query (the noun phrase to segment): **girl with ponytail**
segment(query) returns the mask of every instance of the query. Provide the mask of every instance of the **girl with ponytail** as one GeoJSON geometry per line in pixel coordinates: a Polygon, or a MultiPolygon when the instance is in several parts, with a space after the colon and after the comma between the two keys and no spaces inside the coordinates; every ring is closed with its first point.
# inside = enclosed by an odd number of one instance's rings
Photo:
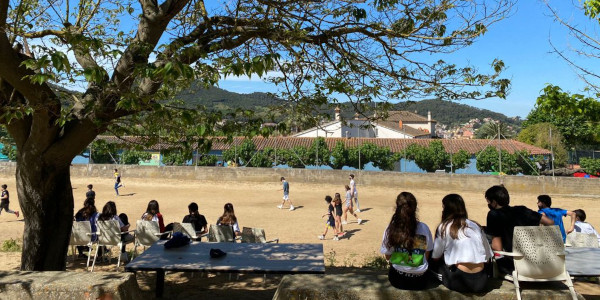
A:
{"type": "Polygon", "coordinates": [[[426,272],[428,268],[428,259],[433,247],[433,243],[429,227],[424,223],[418,221],[417,214],[417,201],[413,194],[408,192],[402,192],[397,196],[395,212],[391,219],[390,223],[384,232],[383,239],[380,251],[391,264],[388,276],[390,282],[395,288],[410,290],[420,290],[425,289],[427,281],[426,272]]]}
{"type": "Polygon", "coordinates": [[[440,259],[440,267],[431,269],[441,274],[442,283],[449,289],[461,292],[477,293],[484,291],[488,277],[484,269],[484,263],[491,258],[492,252],[489,244],[479,225],[475,222],[468,219],[468,215],[463,198],[457,194],[449,194],[442,199],[443,210],[441,223],[436,230],[436,237],[432,257],[435,261],[440,259]]]}

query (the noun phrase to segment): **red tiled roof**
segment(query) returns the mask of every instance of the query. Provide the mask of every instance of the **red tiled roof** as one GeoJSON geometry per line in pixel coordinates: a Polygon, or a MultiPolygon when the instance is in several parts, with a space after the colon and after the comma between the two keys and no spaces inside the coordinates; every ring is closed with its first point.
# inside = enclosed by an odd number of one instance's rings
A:
{"type": "MultiPolygon", "coordinates": [[[[431,141],[441,141],[447,152],[454,153],[462,149],[471,154],[475,154],[489,146],[498,147],[511,153],[518,151],[525,150],[534,155],[548,155],[552,153],[548,150],[527,144],[514,140],[503,140],[471,139],[467,140],[447,139],[405,139],[383,138],[325,138],[325,141],[331,151],[339,140],[347,147],[354,147],[367,142],[383,147],[389,147],[392,152],[401,152],[407,147],[412,144],[418,144],[424,146],[428,146],[431,141]]],[[[288,149],[297,146],[310,147],[315,138],[309,137],[272,137],[268,138],[260,137],[254,137],[253,141],[259,151],[265,148],[284,148],[288,149]]],[[[245,138],[243,137],[234,137],[231,143],[227,143],[225,137],[213,137],[212,150],[225,150],[231,147],[241,145],[245,138]]],[[[123,137],[119,138],[112,136],[99,136],[98,139],[102,139],[110,142],[121,142],[128,141],[133,143],[141,141],[143,137],[123,137]]],[[[170,144],[160,143],[151,147],[151,150],[157,150],[170,148],[170,144]]]]}

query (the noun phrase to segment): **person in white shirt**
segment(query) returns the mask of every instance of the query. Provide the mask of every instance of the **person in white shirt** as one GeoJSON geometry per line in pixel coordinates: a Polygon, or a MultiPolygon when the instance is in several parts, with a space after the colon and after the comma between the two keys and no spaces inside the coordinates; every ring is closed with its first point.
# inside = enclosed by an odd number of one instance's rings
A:
{"type": "Polygon", "coordinates": [[[358,193],[356,184],[354,178],[355,177],[354,174],[350,174],[349,177],[350,182],[349,185],[351,189],[351,194],[356,204],[356,208],[354,211],[358,213],[359,212],[361,212],[358,200],[358,193]]]}
{"type": "Polygon", "coordinates": [[[457,194],[449,194],[442,199],[443,210],[441,224],[437,227],[432,257],[434,261],[441,260],[438,268],[432,267],[433,271],[441,274],[442,282],[448,289],[460,292],[484,292],[487,281],[487,274],[484,270],[484,265],[492,256],[492,250],[479,224],[469,219],[463,198],[457,194]]]}
{"type": "Polygon", "coordinates": [[[579,209],[572,211],[575,213],[576,217],[575,225],[574,226],[575,232],[579,233],[590,234],[595,234],[597,237],[600,244],[600,235],[594,228],[591,224],[584,222],[586,219],[586,215],[585,211],[581,209],[579,209]]]}
{"type": "Polygon", "coordinates": [[[429,228],[425,223],[419,222],[416,214],[417,206],[417,201],[413,194],[408,192],[402,192],[397,196],[395,212],[391,219],[390,223],[384,233],[380,251],[391,264],[388,275],[391,285],[399,289],[410,290],[421,290],[426,288],[427,280],[426,272],[428,268],[428,259],[433,248],[433,243],[431,233],[429,228]]]}

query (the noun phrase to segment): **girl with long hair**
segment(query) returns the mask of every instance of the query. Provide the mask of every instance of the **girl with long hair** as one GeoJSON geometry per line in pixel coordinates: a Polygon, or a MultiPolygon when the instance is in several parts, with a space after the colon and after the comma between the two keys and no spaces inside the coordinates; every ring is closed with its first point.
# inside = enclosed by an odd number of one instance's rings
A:
{"type": "Polygon", "coordinates": [[[349,212],[357,219],[357,223],[360,225],[362,221],[354,210],[352,198],[351,189],[349,185],[345,185],[346,196],[345,197],[345,205],[343,211],[343,213],[344,221],[342,221],[342,225],[347,224],[347,213],[349,212]]]}
{"type": "Polygon", "coordinates": [[[387,228],[384,233],[380,251],[391,264],[388,276],[390,283],[395,287],[399,289],[412,290],[420,290],[425,289],[427,281],[426,272],[428,268],[428,259],[433,247],[433,243],[429,227],[425,223],[419,222],[417,215],[417,201],[413,194],[408,192],[402,192],[397,196],[395,211],[387,228]]]}
{"type": "MultiPolygon", "coordinates": [[[[129,231],[130,226],[127,221],[124,223],[122,219],[128,220],[127,215],[123,214],[117,216],[117,210],[115,202],[109,200],[104,206],[101,213],[96,216],[96,221],[105,221],[114,220],[118,221],[121,232],[125,232],[129,231]]],[[[126,244],[133,242],[134,238],[132,234],[126,233],[128,234],[121,234],[121,240],[123,244],[121,251],[121,261],[128,261],[126,250],[126,244]]]]}
{"type": "Polygon", "coordinates": [[[480,226],[475,222],[468,219],[468,215],[463,198],[457,194],[448,194],[442,200],[443,208],[441,222],[436,231],[436,236],[432,258],[436,260],[444,258],[437,271],[441,274],[443,284],[449,289],[461,292],[483,292],[487,281],[487,274],[484,270],[484,264],[492,257],[492,251],[480,226]]]}
{"type": "Polygon", "coordinates": [[[158,202],[156,200],[152,200],[148,203],[146,211],[142,216],[141,218],[142,220],[153,221],[158,222],[160,230],[161,233],[165,231],[165,227],[163,217],[160,211],[158,202]]]}
{"type": "MultiPolygon", "coordinates": [[[[93,233],[97,232],[96,222],[96,218],[98,214],[97,209],[95,206],[95,202],[94,198],[86,198],[84,202],[83,207],[76,213],[75,217],[75,221],[90,221],[91,229],[93,233]]],[[[86,259],[87,257],[83,252],[89,250],[87,246],[77,246],[78,253],[78,258],[86,259]]],[[[98,240],[96,234],[92,234],[92,241],[98,240]]]]}
{"type": "Polygon", "coordinates": [[[224,212],[222,216],[218,218],[217,225],[231,225],[236,236],[240,236],[241,234],[240,228],[236,218],[233,206],[231,203],[226,203],[224,206],[224,212]]]}
{"type": "Polygon", "coordinates": [[[334,203],[334,207],[335,215],[334,213],[335,224],[338,235],[338,237],[341,237],[345,235],[345,233],[343,230],[341,219],[342,213],[343,215],[342,206],[341,196],[339,193],[335,193],[333,203],[334,203]]]}

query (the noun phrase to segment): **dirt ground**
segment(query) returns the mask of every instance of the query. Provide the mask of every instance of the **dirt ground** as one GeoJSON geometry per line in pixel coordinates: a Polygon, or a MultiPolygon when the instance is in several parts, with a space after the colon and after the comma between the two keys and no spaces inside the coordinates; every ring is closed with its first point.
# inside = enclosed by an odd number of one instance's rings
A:
{"type": "MultiPolygon", "coordinates": [[[[233,203],[240,227],[264,227],[268,239],[278,237],[281,243],[323,243],[326,265],[353,267],[361,266],[378,256],[382,235],[392,215],[396,195],[403,191],[410,191],[417,197],[419,218],[433,230],[441,218],[441,198],[448,193],[459,193],[465,200],[470,218],[484,225],[488,209],[482,192],[463,192],[459,190],[416,190],[408,186],[389,188],[363,186],[357,178],[361,211],[358,215],[364,220],[362,225],[358,225],[354,217],[348,216],[349,224],[343,228],[348,231],[347,237],[337,241],[332,240],[332,231],[328,232],[325,240],[321,241],[316,237],[323,233],[325,219],[320,217],[327,211],[324,196],[344,191],[343,185],[348,183],[345,177],[340,179],[340,185],[310,184],[298,184],[290,177],[290,198],[296,207],[295,212],[277,208],[282,196],[281,185],[276,179],[271,183],[201,182],[197,181],[138,179],[123,178],[124,187],[120,189],[121,196],[117,197],[114,191],[112,174],[107,174],[107,178],[72,178],[73,190],[75,198],[75,210],[80,208],[85,198],[86,184],[93,183],[99,211],[108,200],[116,201],[118,213],[125,212],[131,221],[140,218],[146,208],[148,201],[154,199],[158,201],[166,223],[180,222],[187,213],[187,204],[196,201],[209,223],[215,223],[223,211],[223,205],[228,202],[233,203]]],[[[189,298],[188,283],[193,290],[203,291],[202,295],[212,295],[211,299],[229,296],[237,290],[246,298],[261,299],[271,299],[280,277],[270,275],[264,283],[262,276],[241,276],[230,281],[227,275],[209,275],[201,280],[198,275],[184,274],[168,274],[166,292],[177,298],[189,298]]],[[[600,198],[591,198],[556,196],[553,200],[553,206],[571,210],[581,208],[585,210],[589,221],[595,228],[600,229],[600,198]]],[[[0,216],[0,242],[11,238],[22,239],[23,229],[23,215],[18,219],[4,212],[0,216]]],[[[0,270],[18,269],[20,254],[0,252],[0,270]]],[[[536,210],[536,194],[511,194],[511,205],[524,205],[536,210]]],[[[11,209],[19,210],[16,194],[14,177],[0,174],[0,183],[6,183],[11,194],[11,209]]],[[[600,285],[579,282],[577,286],[578,291],[587,295],[600,295],[600,285]]],[[[140,285],[148,292],[153,284],[153,273],[139,275],[140,285]]],[[[70,269],[83,271],[85,266],[79,261],[69,265],[70,269]]],[[[114,270],[114,265],[100,265],[100,270],[114,270]]]]}

